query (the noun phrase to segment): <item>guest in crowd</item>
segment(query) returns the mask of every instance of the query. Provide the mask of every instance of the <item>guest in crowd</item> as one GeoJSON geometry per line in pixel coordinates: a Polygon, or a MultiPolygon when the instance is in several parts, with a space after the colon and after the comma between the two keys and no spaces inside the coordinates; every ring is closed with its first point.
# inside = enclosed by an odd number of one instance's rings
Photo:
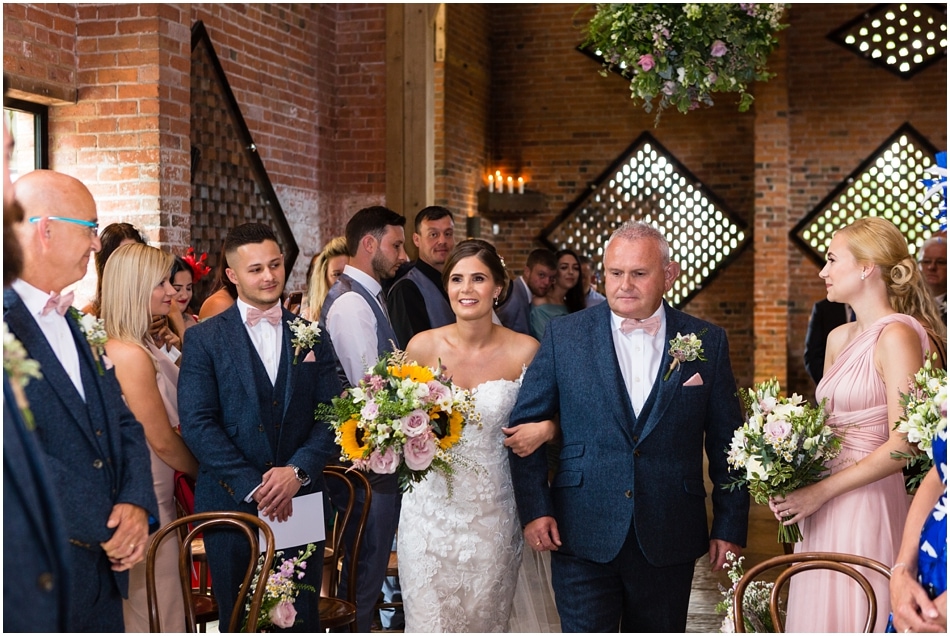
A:
{"type": "Polygon", "coordinates": [[[307,289],[301,313],[307,319],[313,321],[319,321],[321,308],[329,290],[343,272],[348,260],[346,241],[344,235],[330,240],[319,253],[314,256],[307,271],[307,289]]]}
{"type": "Polygon", "coordinates": [[[200,257],[196,256],[194,248],[190,248],[184,257],[175,256],[171,271],[171,283],[176,293],[172,307],[168,315],[173,330],[183,342],[185,331],[197,324],[197,318],[191,306],[194,295],[193,291],[194,285],[212,271],[206,264],[207,254],[203,253],[200,257]]]}
{"type": "Polygon", "coordinates": [[[937,433],[932,445],[934,464],[920,485],[911,504],[896,561],[891,567],[890,594],[893,619],[888,631],[903,632],[928,632],[947,633],[947,625],[947,430],[945,425],[937,433]]]}
{"type": "Polygon", "coordinates": [[[530,315],[530,325],[531,335],[539,340],[543,335],[548,323],[554,318],[566,315],[584,309],[587,290],[583,285],[580,269],[580,262],[575,252],[569,249],[563,249],[556,252],[557,264],[557,272],[553,282],[545,296],[535,296],[532,301],[532,307],[530,315]]]}
{"type": "Polygon", "coordinates": [[[94,258],[97,280],[95,296],[90,303],[81,309],[82,313],[88,313],[99,316],[99,304],[101,296],[102,278],[106,262],[119,247],[131,243],[148,244],[141,233],[132,225],[128,223],[121,222],[110,224],[103,228],[100,234],[101,249],[95,253],[94,258]]]}
{"type": "Polygon", "coordinates": [[[229,266],[226,251],[222,248],[218,261],[217,270],[215,274],[215,281],[211,293],[204,301],[199,310],[198,321],[200,322],[225,311],[233,305],[238,296],[237,289],[226,273],[229,266]]]}
{"type": "MultiPolygon", "coordinates": [[[[53,483],[31,424],[26,421],[32,413],[23,389],[33,379],[21,365],[31,361],[25,355],[18,365],[7,364],[7,356],[13,356],[14,346],[6,341],[6,328],[4,324],[3,418],[4,431],[3,438],[4,473],[3,482],[3,565],[4,595],[3,632],[68,632],[67,614],[69,606],[68,587],[68,546],[63,518],[53,488],[53,483]]],[[[22,252],[14,230],[14,224],[23,222],[23,212],[15,200],[9,167],[14,141],[3,119],[3,286],[5,291],[19,275],[22,264],[22,252]]]]}
{"type": "Polygon", "coordinates": [[[930,237],[922,244],[918,257],[918,262],[925,281],[933,296],[945,325],[947,316],[947,233],[943,231],[930,237]]]}
{"type": "Polygon", "coordinates": [[[158,511],[150,471],[142,469],[150,460],[142,427],[125,405],[114,373],[95,352],[69,309],[73,295],[60,292],[84,276],[90,254],[101,247],[96,230],[96,203],[85,185],[69,176],[45,169],[27,173],[16,182],[16,195],[29,221],[18,226],[18,238],[23,248],[24,262],[21,276],[4,295],[4,315],[9,329],[41,367],[42,379],[32,379],[24,389],[36,424],[37,437],[52,475],[66,533],[69,538],[69,568],[77,575],[70,580],[68,631],[123,632],[122,598],[128,593],[128,570],[143,559],[149,532],[149,517],[157,521],[158,511]]]}
{"type": "Polygon", "coordinates": [[[423,209],[416,215],[413,241],[418,250],[418,258],[407,273],[396,281],[388,292],[388,301],[392,323],[400,348],[405,348],[413,336],[419,332],[449,324],[455,320],[442,280],[443,267],[455,244],[453,215],[448,209],[438,206],[430,206],[423,209]]]}
{"type": "MultiPolygon", "coordinates": [[[[818,400],[827,399],[828,424],[843,436],[842,451],[829,465],[830,474],[820,482],[771,499],[770,506],[779,522],[800,524],[804,537],[795,550],[845,553],[869,557],[886,564],[894,563],[909,506],[902,471],[905,462],[892,454],[912,452],[903,435],[892,428],[902,413],[900,392],[907,392],[910,379],[920,369],[931,346],[928,331],[934,331],[942,341],[946,336],[931,295],[900,231],[891,222],[879,217],[865,217],[836,232],[828,248],[827,263],[820,273],[831,301],[849,304],[857,319],[833,330],[828,338],[825,374],[815,393],[818,400]]],[[[800,575],[790,585],[787,628],[791,632],[861,632],[863,591],[832,572],[811,572],[800,575]]],[[[887,581],[871,579],[880,606],[874,631],[884,631],[889,610],[887,581]]]]}
{"type": "MultiPolygon", "coordinates": [[[[396,339],[390,320],[381,281],[393,277],[400,265],[408,260],[405,251],[404,217],[382,206],[374,206],[358,211],[348,222],[345,230],[349,259],[343,273],[328,293],[321,312],[321,326],[328,333],[347,384],[356,387],[366,371],[382,354],[394,350],[396,339]]],[[[372,498],[359,555],[356,596],[357,604],[357,631],[369,633],[374,607],[382,590],[399,517],[401,499],[396,474],[371,474],[372,498]]],[[[339,595],[345,598],[349,588],[349,562],[355,529],[349,526],[344,538],[347,547],[339,584],[339,595]]],[[[330,482],[327,491],[334,506],[343,510],[349,501],[349,494],[343,486],[330,482]]],[[[358,493],[356,511],[362,510],[365,494],[358,493]]]]}
{"type": "MultiPolygon", "coordinates": [[[[178,368],[153,342],[148,333],[151,317],[170,313],[176,293],[169,280],[175,256],[149,246],[134,244],[118,248],[106,265],[102,281],[101,312],[109,339],[105,346],[129,409],[142,425],[151,455],[151,475],[158,504],[159,522],[163,526],[177,518],[174,496],[174,475],[177,470],[193,478],[197,477],[197,462],[179,434],[177,403],[178,368]]],[[[155,564],[159,611],[163,628],[174,633],[185,630],[184,608],[180,591],[178,567],[179,545],[170,539],[160,546],[155,564]]],[[[134,565],[130,573],[129,597],[124,603],[125,629],[129,632],[149,632],[149,614],[145,578],[145,562],[134,565]]]]}
{"type": "Polygon", "coordinates": [[[825,298],[815,303],[811,313],[807,328],[803,358],[806,370],[817,385],[822,379],[825,365],[826,343],[828,334],[837,327],[851,321],[853,317],[853,313],[849,307],[842,303],[833,302],[825,298]]]}
{"type": "Polygon", "coordinates": [[[505,327],[526,335],[531,335],[530,316],[533,298],[545,296],[553,283],[557,272],[558,259],[552,251],[544,248],[539,248],[532,251],[529,255],[522,275],[513,282],[507,297],[496,310],[497,316],[505,327]]]}
{"type": "MultiPolygon", "coordinates": [[[[230,230],[223,246],[229,266],[225,273],[235,286],[239,297],[232,307],[190,329],[178,384],[180,425],[184,439],[200,463],[195,493],[195,512],[231,510],[264,515],[272,521],[286,521],[294,512],[293,497],[324,491],[323,469],[329,459],[338,455],[329,423],[313,419],[316,408],[328,403],[342,391],[329,341],[321,338],[313,347],[295,351],[289,324],[296,317],[280,305],[285,279],[284,259],[272,229],[259,223],[247,223],[230,230]]],[[[222,626],[228,623],[250,555],[248,545],[239,532],[218,529],[204,534],[207,557],[222,626]]],[[[303,590],[295,601],[298,622],[293,629],[308,632],[319,632],[319,593],[303,590]]],[[[301,583],[321,588],[322,567],[308,567],[301,583]]],[[[286,555],[295,556],[303,546],[285,548],[286,555]]],[[[316,544],[316,555],[324,553],[324,541],[316,544]]]]}
{"type": "Polygon", "coordinates": [[[582,288],[586,290],[585,301],[585,307],[590,307],[605,301],[606,297],[598,291],[599,272],[594,272],[592,259],[586,255],[580,254],[579,257],[581,266],[582,288]]]}

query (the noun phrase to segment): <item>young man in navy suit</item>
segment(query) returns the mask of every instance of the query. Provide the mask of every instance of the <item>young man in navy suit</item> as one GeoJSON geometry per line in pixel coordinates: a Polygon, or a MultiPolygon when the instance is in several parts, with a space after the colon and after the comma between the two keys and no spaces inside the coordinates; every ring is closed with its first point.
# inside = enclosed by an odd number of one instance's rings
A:
{"type": "MultiPolygon", "coordinates": [[[[122,599],[128,593],[128,570],[145,557],[150,525],[159,516],[150,469],[150,457],[142,427],[124,404],[114,371],[100,358],[96,360],[91,346],[70,310],[73,295],[62,290],[84,277],[90,254],[99,250],[96,203],[87,188],[72,176],[39,169],[23,176],[16,182],[16,195],[27,219],[16,228],[24,259],[21,275],[4,294],[4,319],[11,333],[22,343],[28,356],[40,363],[42,379],[32,379],[24,389],[36,426],[36,436],[55,491],[69,543],[68,566],[70,571],[68,631],[97,632],[124,631],[122,599]]],[[[26,609],[6,607],[8,613],[26,609]]]]}
{"type": "Polygon", "coordinates": [[[742,418],[724,330],[669,307],[662,299],[680,272],[677,264],[670,261],[668,243],[654,227],[630,221],[615,232],[605,248],[606,302],[551,322],[525,378],[511,417],[511,426],[560,417],[562,437],[558,470],[549,486],[547,454],[541,449],[526,457],[511,456],[512,477],[526,544],[537,551],[552,550],[552,576],[563,632],[685,632],[694,561],[707,551],[713,570],[722,569],[728,550],[738,554],[746,539],[749,499],[747,491],[721,489],[730,480],[725,451],[742,418]],[[704,358],[673,362],[669,341],[691,333],[701,339],[704,358]],[[714,514],[711,533],[707,529],[703,467],[704,446],[709,462],[714,514]]]}
{"type": "MultiPolygon", "coordinates": [[[[231,510],[264,515],[273,521],[285,521],[294,514],[293,497],[323,491],[322,471],[328,459],[338,454],[328,422],[314,420],[314,410],[341,392],[332,349],[326,336],[311,347],[296,348],[289,325],[296,317],[280,305],[285,278],[283,257],[272,229],[264,225],[252,222],[232,229],[225,240],[227,275],[237,288],[238,299],[230,309],[189,329],[177,390],[182,435],[200,463],[195,496],[195,512],[231,510]]],[[[237,531],[216,531],[205,533],[206,550],[222,627],[228,623],[249,557],[247,543],[237,531]]],[[[302,591],[296,600],[297,624],[291,629],[308,632],[319,632],[318,592],[302,591]]],[[[324,543],[320,541],[301,582],[320,590],[324,543]]],[[[285,558],[294,557],[303,546],[285,548],[285,558]]],[[[321,517],[312,523],[325,523],[321,517]]]]}

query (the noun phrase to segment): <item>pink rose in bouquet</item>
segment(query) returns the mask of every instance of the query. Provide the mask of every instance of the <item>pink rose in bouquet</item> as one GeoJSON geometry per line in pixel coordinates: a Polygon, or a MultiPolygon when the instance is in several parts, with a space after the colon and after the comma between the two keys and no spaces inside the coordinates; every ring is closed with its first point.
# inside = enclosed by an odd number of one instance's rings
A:
{"type": "Polygon", "coordinates": [[[400,460],[399,454],[391,448],[387,448],[381,452],[375,449],[370,455],[368,462],[370,470],[378,474],[391,474],[395,472],[400,460]]]}
{"type": "Polygon", "coordinates": [[[297,613],[295,609],[293,601],[281,601],[273,607],[270,613],[270,619],[272,624],[278,628],[287,629],[294,626],[297,613]]]}
{"type": "Polygon", "coordinates": [[[437,451],[437,445],[433,435],[423,435],[409,438],[404,448],[404,457],[406,465],[412,470],[424,470],[429,467],[437,451]]]}
{"type": "Polygon", "coordinates": [[[401,419],[401,424],[402,430],[408,438],[414,438],[425,434],[429,432],[429,423],[430,419],[427,413],[417,408],[401,419]]]}

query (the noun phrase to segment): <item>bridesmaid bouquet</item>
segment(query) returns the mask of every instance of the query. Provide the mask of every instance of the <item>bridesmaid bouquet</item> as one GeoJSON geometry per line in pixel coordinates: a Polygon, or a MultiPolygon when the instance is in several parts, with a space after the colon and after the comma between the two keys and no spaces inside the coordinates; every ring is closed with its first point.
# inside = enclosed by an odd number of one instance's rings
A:
{"type": "Polygon", "coordinates": [[[459,442],[463,427],[468,423],[480,421],[471,392],[455,386],[444,374],[443,370],[425,367],[407,360],[403,351],[394,351],[383,356],[368,372],[356,387],[346,389],[340,397],[334,399],[327,418],[335,431],[335,440],[341,450],[341,461],[351,461],[356,469],[383,474],[397,473],[401,492],[409,491],[435,469],[449,477],[452,473],[451,458],[448,452],[459,442]]]}
{"type": "Polygon", "coordinates": [[[915,491],[920,482],[933,464],[933,453],[932,444],[938,430],[947,425],[947,371],[932,363],[938,358],[935,353],[915,375],[907,393],[901,393],[901,402],[903,410],[902,419],[897,422],[894,429],[904,434],[908,443],[916,446],[919,452],[915,454],[899,453],[891,453],[892,458],[906,460],[908,477],[906,485],[909,492],[915,491]]]}
{"type": "MultiPolygon", "coordinates": [[[[757,580],[750,583],[746,589],[742,601],[744,628],[745,633],[776,633],[771,614],[770,605],[771,594],[775,583],[757,580]]],[[[716,613],[724,614],[719,633],[736,633],[733,604],[736,588],[744,573],[743,561],[746,557],[738,557],[732,552],[726,552],[727,562],[723,565],[732,584],[728,589],[717,583],[717,585],[724,599],[716,605],[716,613]]],[[[785,610],[780,607],[780,615],[784,618],[785,610]]]]}
{"type": "MultiPolygon", "coordinates": [[[[826,424],[825,400],[817,408],[807,404],[801,396],[781,397],[779,383],[775,377],[739,393],[747,409],[747,420],[735,433],[726,459],[732,468],[744,471],[744,475],[723,486],[729,490],[746,485],[758,504],[767,504],[770,496],[785,494],[818,481],[824,476],[826,462],[837,456],[840,451],[840,440],[826,424]]],[[[784,543],[797,543],[803,538],[798,523],[789,526],[779,525],[778,541],[784,543]]]]}
{"type": "MultiPolygon", "coordinates": [[[[268,577],[257,623],[258,630],[263,631],[270,627],[287,629],[295,625],[297,613],[294,604],[300,591],[317,592],[314,587],[296,580],[304,577],[308,561],[317,547],[311,543],[293,559],[283,559],[281,564],[275,567],[272,573],[268,577]]],[[[251,600],[256,590],[257,582],[262,567],[263,555],[260,556],[245,607],[245,618],[241,629],[243,633],[247,628],[247,621],[251,600]]],[[[283,552],[276,552],[275,557],[283,556],[283,552]]]]}

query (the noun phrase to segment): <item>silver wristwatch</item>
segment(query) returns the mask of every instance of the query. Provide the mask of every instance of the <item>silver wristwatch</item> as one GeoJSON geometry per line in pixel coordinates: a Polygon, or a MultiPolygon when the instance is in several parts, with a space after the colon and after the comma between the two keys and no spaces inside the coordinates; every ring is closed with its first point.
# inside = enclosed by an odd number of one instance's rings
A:
{"type": "Polygon", "coordinates": [[[305,471],[298,467],[294,465],[287,465],[293,469],[295,476],[301,485],[305,485],[309,483],[310,479],[308,475],[305,471]]]}

